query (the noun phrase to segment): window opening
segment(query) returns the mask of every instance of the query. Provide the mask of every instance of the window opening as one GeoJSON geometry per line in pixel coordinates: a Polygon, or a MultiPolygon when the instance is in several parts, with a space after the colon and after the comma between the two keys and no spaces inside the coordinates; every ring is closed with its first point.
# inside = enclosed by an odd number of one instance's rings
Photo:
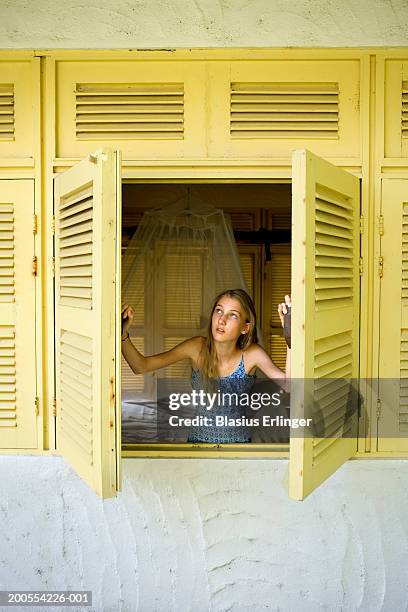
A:
{"type": "MultiPolygon", "coordinates": [[[[231,225],[239,261],[242,283],[232,280],[233,287],[243,285],[253,300],[259,327],[262,331],[262,345],[278,367],[284,370],[286,358],[286,345],[277,309],[278,303],[284,301],[284,295],[290,293],[291,184],[157,184],[125,183],[123,187],[122,222],[122,276],[125,284],[129,274],[129,246],[133,251],[133,259],[144,247],[131,241],[145,213],[172,202],[176,209],[192,208],[196,211],[217,208],[231,225]]],[[[162,257],[158,240],[155,249],[146,251],[143,266],[139,266],[126,290],[126,298],[135,308],[134,324],[129,333],[135,347],[145,356],[167,350],[190,336],[205,334],[209,307],[219,288],[215,280],[205,273],[209,247],[200,239],[191,242],[189,260],[183,262],[184,271],[177,270],[177,249],[167,249],[166,257],[162,257]],[[179,306],[188,301],[187,313],[179,306]],[[156,339],[149,333],[149,329],[156,329],[156,339]]],[[[145,375],[135,375],[122,357],[122,447],[129,449],[141,444],[154,446],[157,441],[157,406],[156,401],[157,381],[163,378],[190,378],[191,366],[188,360],[170,365],[164,370],[145,375]]],[[[216,259],[225,256],[225,245],[221,244],[212,249],[210,256],[216,259]]],[[[249,450],[263,441],[252,435],[250,444],[240,444],[240,448],[249,450]]],[[[275,441],[281,447],[290,440],[286,431],[275,441]]],[[[288,415],[288,406],[283,410],[288,415]]]]}

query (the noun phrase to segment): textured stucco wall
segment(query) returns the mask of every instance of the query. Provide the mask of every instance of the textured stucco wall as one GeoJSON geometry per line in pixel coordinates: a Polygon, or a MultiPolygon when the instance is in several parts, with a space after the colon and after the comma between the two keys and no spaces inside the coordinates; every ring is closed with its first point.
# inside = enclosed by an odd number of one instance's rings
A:
{"type": "Polygon", "coordinates": [[[224,612],[299,611],[402,611],[408,608],[408,462],[376,460],[350,461],[303,502],[289,500],[286,490],[288,463],[282,460],[125,460],[123,491],[117,498],[102,503],[59,457],[4,457],[0,458],[0,589],[89,589],[93,591],[93,609],[102,612],[224,612]]]}
{"type": "Polygon", "coordinates": [[[56,2],[52,0],[0,0],[0,48],[76,48],[237,47],[274,47],[401,46],[408,45],[408,0],[162,0],[68,0],[56,2]]]}

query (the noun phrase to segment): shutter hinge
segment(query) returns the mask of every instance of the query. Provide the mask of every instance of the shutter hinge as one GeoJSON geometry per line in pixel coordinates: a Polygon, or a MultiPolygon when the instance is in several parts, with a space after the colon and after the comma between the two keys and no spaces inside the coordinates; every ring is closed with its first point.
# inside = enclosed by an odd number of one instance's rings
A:
{"type": "Polygon", "coordinates": [[[359,259],[359,273],[361,277],[363,274],[364,266],[363,262],[363,258],[361,256],[359,259]]]}
{"type": "Polygon", "coordinates": [[[55,277],[55,258],[54,255],[51,259],[51,266],[52,272],[52,276],[55,277]]]}
{"type": "Polygon", "coordinates": [[[55,418],[57,413],[56,408],[57,404],[56,402],[56,398],[53,398],[53,400],[52,407],[53,405],[52,412],[52,413],[55,418]]]}
{"type": "Polygon", "coordinates": [[[377,418],[379,418],[381,417],[382,409],[382,402],[380,398],[377,398],[376,409],[376,414],[377,418]]]}
{"type": "Polygon", "coordinates": [[[55,217],[53,214],[51,222],[51,230],[53,235],[55,235],[55,217]]]}
{"type": "Polygon", "coordinates": [[[360,234],[363,234],[364,228],[364,219],[363,215],[360,215],[360,234]]]}
{"type": "Polygon", "coordinates": [[[32,261],[32,275],[36,277],[38,272],[38,261],[37,256],[33,256],[32,261]]]}
{"type": "Polygon", "coordinates": [[[37,235],[38,227],[38,221],[37,214],[34,213],[33,216],[33,235],[37,235]]]}
{"type": "Polygon", "coordinates": [[[37,417],[39,414],[39,398],[37,395],[35,398],[35,413],[37,417]]]}
{"type": "Polygon", "coordinates": [[[382,236],[384,233],[384,219],[383,215],[379,215],[378,218],[378,231],[380,236],[382,236]]]}
{"type": "Polygon", "coordinates": [[[384,277],[383,276],[383,258],[381,255],[378,259],[378,273],[380,278],[384,277]]]}

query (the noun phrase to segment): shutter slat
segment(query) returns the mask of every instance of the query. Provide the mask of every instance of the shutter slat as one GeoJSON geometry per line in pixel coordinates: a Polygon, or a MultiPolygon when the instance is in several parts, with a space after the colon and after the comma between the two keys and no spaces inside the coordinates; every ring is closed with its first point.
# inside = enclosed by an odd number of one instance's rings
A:
{"type": "Polygon", "coordinates": [[[10,326],[1,326],[0,329],[0,427],[16,427],[18,424],[16,398],[16,369],[15,334],[14,327],[10,326]]]}
{"type": "Polygon", "coordinates": [[[14,103],[14,85],[0,84],[0,140],[5,141],[11,141],[15,140],[15,126],[14,103]]]}
{"type": "Polygon", "coordinates": [[[92,408],[93,404],[92,377],[92,339],[73,332],[62,330],[59,346],[59,369],[60,391],[60,426],[66,437],[64,444],[68,442],[79,454],[92,464],[93,454],[93,421],[92,408]]]}
{"type": "Polygon", "coordinates": [[[203,267],[202,255],[192,253],[188,255],[166,254],[164,265],[164,274],[165,292],[166,298],[164,306],[165,320],[165,326],[171,328],[180,328],[180,327],[200,329],[200,325],[203,293],[202,291],[203,267]],[[189,278],[189,284],[179,283],[180,271],[188,272],[189,278]],[[177,291],[173,290],[177,286],[177,291]]]}
{"type": "Polygon", "coordinates": [[[402,139],[408,139],[408,81],[402,81],[402,94],[401,117],[401,133],[402,139]]]}
{"type": "Polygon", "coordinates": [[[130,85],[120,84],[89,85],[81,84],[77,85],[76,96],[76,133],[77,139],[89,139],[93,140],[118,138],[123,139],[184,139],[184,84],[147,83],[130,85]]]}
{"type": "Polygon", "coordinates": [[[14,302],[15,286],[15,270],[14,265],[15,249],[14,226],[14,204],[0,204],[0,302],[14,302]]]}
{"type": "Polygon", "coordinates": [[[338,83],[231,83],[230,98],[230,134],[232,138],[338,138],[338,83]]]}
{"type": "Polygon", "coordinates": [[[93,288],[92,283],[93,268],[92,253],[93,227],[93,200],[91,188],[86,188],[80,192],[61,200],[59,214],[60,214],[59,225],[57,234],[59,254],[58,262],[59,268],[59,296],[61,304],[81,308],[92,309],[93,288]]]}

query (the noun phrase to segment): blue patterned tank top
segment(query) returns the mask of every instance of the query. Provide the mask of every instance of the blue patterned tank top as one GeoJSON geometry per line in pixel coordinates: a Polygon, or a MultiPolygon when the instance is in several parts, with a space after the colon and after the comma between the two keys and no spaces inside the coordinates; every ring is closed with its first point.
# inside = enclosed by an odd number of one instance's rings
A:
{"type": "MultiPolygon", "coordinates": [[[[188,442],[225,443],[250,442],[250,431],[244,426],[233,426],[229,425],[215,426],[215,424],[211,427],[199,426],[191,427],[188,442]]],[[[246,373],[244,365],[244,359],[242,355],[239,365],[236,370],[227,376],[218,378],[217,390],[221,393],[235,393],[238,395],[249,392],[253,385],[256,379],[256,375],[250,375],[246,373]]],[[[211,417],[215,420],[215,415],[221,415],[225,417],[235,419],[245,417],[245,406],[230,402],[232,404],[224,405],[215,404],[211,410],[207,410],[205,406],[200,407],[197,412],[198,415],[211,417]]],[[[192,388],[198,390],[202,388],[200,372],[193,370],[192,375],[192,388]]]]}

